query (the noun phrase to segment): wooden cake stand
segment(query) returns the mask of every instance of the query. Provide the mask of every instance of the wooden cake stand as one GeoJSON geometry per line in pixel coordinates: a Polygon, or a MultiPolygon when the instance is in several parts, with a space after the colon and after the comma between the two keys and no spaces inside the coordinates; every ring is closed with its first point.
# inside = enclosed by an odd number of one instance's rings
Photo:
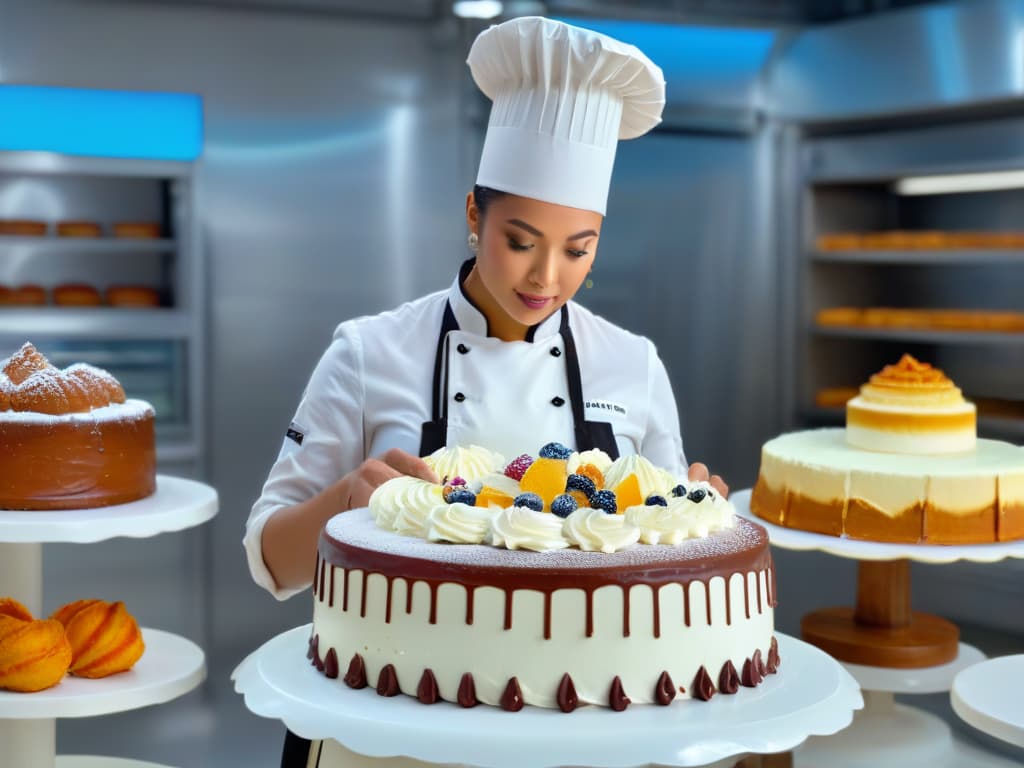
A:
{"type": "Polygon", "coordinates": [[[950,766],[966,764],[988,768],[1014,764],[955,741],[946,722],[923,711],[895,703],[895,694],[948,692],[957,673],[985,658],[978,649],[959,642],[959,627],[945,619],[911,610],[910,562],[945,563],[958,561],[997,562],[1007,558],[1024,558],[1024,541],[954,546],[919,545],[860,541],[785,528],[756,517],[749,511],[750,489],[730,495],[739,514],[765,527],[773,546],[793,550],[820,551],[858,561],[857,593],[855,607],[834,607],[813,611],[801,619],[802,638],[838,659],[864,689],[866,708],[857,714],[851,727],[829,739],[810,739],[796,754],[796,765],[863,766],[950,766]]]}

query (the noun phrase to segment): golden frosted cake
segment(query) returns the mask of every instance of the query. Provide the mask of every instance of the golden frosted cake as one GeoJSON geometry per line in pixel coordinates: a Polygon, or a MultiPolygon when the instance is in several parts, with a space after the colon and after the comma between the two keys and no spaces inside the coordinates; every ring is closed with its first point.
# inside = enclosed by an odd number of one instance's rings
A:
{"type": "Polygon", "coordinates": [[[751,508],[755,515],[781,526],[836,536],[878,541],[941,544],[986,543],[1024,538],[1024,449],[1008,443],[976,438],[974,405],[965,402],[958,388],[941,372],[906,355],[897,365],[887,367],[862,387],[859,395],[847,404],[847,428],[812,430],[781,435],[763,445],[759,475],[751,497],[751,508]]]}
{"type": "Polygon", "coordinates": [[[107,371],[80,363],[61,370],[53,366],[29,343],[0,364],[0,510],[49,510],[91,508],[130,502],[154,493],[156,472],[154,412],[150,403],[126,398],[123,388],[107,371]]]}

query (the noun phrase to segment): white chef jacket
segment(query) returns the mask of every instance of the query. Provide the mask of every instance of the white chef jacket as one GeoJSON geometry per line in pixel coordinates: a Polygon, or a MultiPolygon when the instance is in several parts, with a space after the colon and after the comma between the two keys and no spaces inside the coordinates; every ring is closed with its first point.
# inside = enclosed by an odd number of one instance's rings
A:
{"type": "MultiPolygon", "coordinates": [[[[500,452],[508,461],[522,453],[535,455],[543,444],[554,441],[576,447],[559,311],[529,330],[527,340],[507,342],[489,336],[486,318],[464,292],[461,284],[471,262],[467,262],[450,288],[410,302],[383,314],[352,319],[337,326],[332,342],[316,366],[260,496],[251,510],[243,541],[253,579],[281,601],[303,589],[278,589],[262,558],[261,541],[264,524],[276,510],[308,500],[370,458],[396,447],[415,455],[419,452],[422,424],[431,420],[434,363],[446,302],[450,304],[459,329],[448,334],[447,363],[448,446],[477,444],[500,452]]],[[[579,359],[586,421],[610,422],[620,455],[640,454],[681,478],[686,468],[675,401],[664,365],[650,340],[619,328],[574,302],[569,303],[569,320],[579,359]]]]}

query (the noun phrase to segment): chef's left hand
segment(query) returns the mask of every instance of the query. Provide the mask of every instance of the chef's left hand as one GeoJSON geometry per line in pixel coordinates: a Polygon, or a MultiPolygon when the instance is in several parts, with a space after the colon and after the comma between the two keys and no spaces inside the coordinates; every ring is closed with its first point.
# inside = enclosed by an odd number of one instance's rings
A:
{"type": "Polygon", "coordinates": [[[707,481],[724,498],[728,498],[729,488],[720,475],[710,475],[708,468],[705,464],[697,462],[690,465],[688,473],[688,479],[692,481],[707,481]]]}

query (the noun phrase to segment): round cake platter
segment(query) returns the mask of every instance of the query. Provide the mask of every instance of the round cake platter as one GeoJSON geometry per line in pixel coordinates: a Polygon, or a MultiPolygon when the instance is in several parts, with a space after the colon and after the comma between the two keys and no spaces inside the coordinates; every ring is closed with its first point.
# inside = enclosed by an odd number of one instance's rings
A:
{"type": "Polygon", "coordinates": [[[825,738],[812,737],[794,753],[796,766],[830,765],[839,768],[866,766],[955,766],[967,764],[981,768],[999,768],[1016,764],[954,739],[949,726],[938,716],[896,702],[894,694],[935,693],[949,691],[957,674],[986,658],[980,650],[959,641],[959,628],[944,619],[910,610],[910,562],[947,563],[962,560],[992,564],[1008,558],[1024,558],[1024,541],[953,546],[863,541],[786,528],[759,518],[750,511],[750,488],[729,495],[738,514],[765,527],[772,545],[795,551],[818,551],[858,561],[857,606],[820,609],[802,618],[801,631],[804,639],[839,659],[864,690],[865,706],[855,717],[852,725],[839,734],[825,738]]]}
{"type": "Polygon", "coordinates": [[[951,690],[951,702],[954,712],[968,724],[987,734],[1020,747],[1024,747],[1024,708],[1020,700],[1020,687],[1024,679],[1024,653],[990,659],[972,666],[959,673],[954,679],[951,690]]]}
{"type": "Polygon", "coordinates": [[[34,693],[22,693],[0,690],[0,741],[12,765],[40,765],[56,763],[59,768],[90,768],[101,765],[113,768],[146,768],[154,764],[131,761],[116,762],[113,758],[77,756],[71,757],[54,757],[56,718],[92,716],[124,711],[166,702],[185,694],[200,685],[207,675],[204,652],[190,640],[161,630],[142,628],[146,650],[136,664],[126,672],[95,680],[68,676],[54,687],[34,693]]]}
{"type": "Polygon", "coordinates": [[[857,683],[839,664],[814,647],[784,635],[777,635],[782,663],[778,675],[771,675],[756,689],[743,688],[733,696],[717,695],[708,702],[684,701],[668,707],[636,706],[620,712],[590,706],[570,713],[532,707],[513,713],[486,706],[464,709],[446,701],[427,706],[410,697],[380,698],[371,687],[354,691],[338,679],[330,680],[309,664],[306,653],[311,624],[277,635],[247,657],[232,673],[236,691],[243,695],[247,707],[258,716],[282,720],[289,729],[303,738],[335,740],[371,766],[445,764],[506,768],[582,765],[605,768],[645,765],[688,766],[731,765],[745,753],[766,754],[790,750],[813,734],[832,734],[846,727],[863,703],[857,683]]]}

